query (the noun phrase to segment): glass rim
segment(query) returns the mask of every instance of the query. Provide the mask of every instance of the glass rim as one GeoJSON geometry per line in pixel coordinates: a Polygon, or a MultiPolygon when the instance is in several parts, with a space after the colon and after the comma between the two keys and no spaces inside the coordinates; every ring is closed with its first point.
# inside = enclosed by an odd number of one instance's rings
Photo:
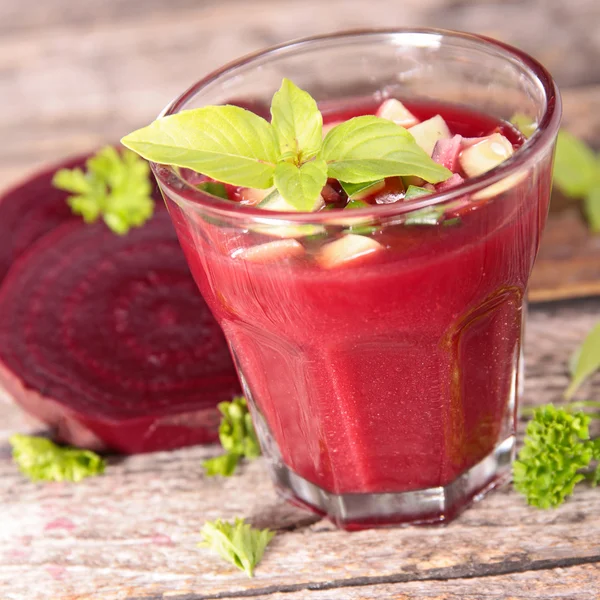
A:
{"type": "Polygon", "coordinates": [[[293,212],[266,210],[217,197],[197,189],[183,178],[172,165],[149,163],[162,188],[212,214],[239,220],[249,219],[269,222],[274,220],[298,223],[312,223],[343,222],[346,217],[353,219],[360,218],[383,219],[400,215],[420,209],[457,200],[466,195],[472,195],[504,179],[533,166],[538,158],[554,141],[559,129],[562,108],[560,93],[551,75],[541,63],[526,53],[508,44],[483,35],[436,28],[377,28],[344,31],[296,39],[248,54],[225,64],[194,83],[185,91],[170,102],[159,114],[158,118],[177,113],[184,104],[205,87],[239,68],[267,59],[301,51],[328,42],[340,42],[369,37],[377,38],[414,37],[422,44],[425,37],[431,37],[431,44],[441,37],[463,40],[483,48],[491,46],[501,53],[504,58],[531,74],[541,87],[544,93],[546,104],[544,113],[538,121],[536,131],[511,157],[489,171],[446,191],[434,192],[427,196],[408,201],[351,210],[352,216],[342,209],[313,212],[293,212]]]}

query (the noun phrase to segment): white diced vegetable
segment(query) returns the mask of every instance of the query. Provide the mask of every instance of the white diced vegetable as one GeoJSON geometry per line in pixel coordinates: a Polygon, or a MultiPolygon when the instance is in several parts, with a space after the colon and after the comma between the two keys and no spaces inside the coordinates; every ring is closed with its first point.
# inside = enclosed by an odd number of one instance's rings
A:
{"type": "MultiPolygon", "coordinates": [[[[291,212],[298,212],[298,208],[287,202],[276,189],[274,190],[260,202],[259,207],[263,209],[269,210],[291,212]]],[[[311,211],[317,211],[324,207],[325,203],[322,197],[320,195],[312,208],[311,206],[311,211]]]]}
{"type": "Polygon", "coordinates": [[[488,171],[502,163],[512,155],[514,151],[512,144],[507,138],[498,133],[494,133],[481,141],[463,150],[460,156],[460,163],[467,176],[472,177],[478,176],[488,171]]]}
{"type": "Polygon", "coordinates": [[[257,263],[264,263],[273,262],[296,257],[302,256],[305,252],[304,246],[294,239],[283,239],[254,246],[243,250],[237,254],[237,258],[241,258],[247,261],[257,263]]]}
{"type": "Polygon", "coordinates": [[[271,188],[265,189],[245,188],[239,191],[240,199],[240,203],[246,205],[252,206],[259,205],[268,196],[276,189],[272,186],[271,188]]]}
{"type": "Polygon", "coordinates": [[[430,157],[438,140],[443,139],[447,139],[451,137],[451,133],[445,121],[439,114],[408,129],[413,136],[418,144],[430,157]]]}
{"type": "Polygon", "coordinates": [[[407,128],[414,126],[419,123],[418,119],[399,101],[396,99],[389,99],[382,103],[376,113],[376,116],[392,121],[398,125],[407,128]]]}
{"type": "Polygon", "coordinates": [[[340,238],[323,246],[320,250],[317,256],[317,261],[322,267],[327,269],[336,268],[342,266],[376,252],[378,252],[384,248],[379,242],[369,237],[353,234],[347,234],[340,238]]]}

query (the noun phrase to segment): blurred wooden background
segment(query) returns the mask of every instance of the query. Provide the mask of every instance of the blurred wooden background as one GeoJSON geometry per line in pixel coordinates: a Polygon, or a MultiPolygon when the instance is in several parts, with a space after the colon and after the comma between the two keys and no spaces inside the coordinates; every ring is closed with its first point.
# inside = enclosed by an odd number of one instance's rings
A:
{"type": "Polygon", "coordinates": [[[572,121],[575,132],[600,141],[600,111],[592,109],[600,104],[600,2],[593,0],[319,0],[0,0],[0,135],[0,189],[24,176],[33,167],[116,140],[128,131],[151,120],[168,101],[205,73],[240,55],[297,37],[358,27],[429,26],[452,28],[488,34],[513,44],[536,56],[550,69],[565,92],[565,118],[572,121]],[[585,121],[576,117],[585,112],[585,121]]]}
{"type": "MultiPolygon", "coordinates": [[[[75,486],[35,486],[18,475],[6,444],[0,446],[0,594],[1,600],[146,598],[150,600],[258,597],[321,600],[381,598],[433,598],[451,600],[468,598],[591,599],[599,591],[598,490],[585,489],[554,513],[526,509],[523,500],[507,487],[466,513],[455,525],[444,529],[399,529],[347,535],[277,500],[259,461],[242,470],[242,475],[226,482],[203,480],[200,463],[216,449],[198,448],[113,461],[109,475],[75,486]],[[254,522],[281,530],[252,582],[196,545],[204,518],[247,516],[254,522]]],[[[0,192],[35,168],[73,154],[90,151],[151,120],[169,100],[205,73],[242,54],[301,36],[359,27],[433,26],[484,33],[515,45],[539,58],[555,76],[563,91],[566,127],[600,147],[600,0],[0,0],[0,192]]],[[[526,401],[536,403],[560,401],[567,381],[566,360],[598,317],[599,300],[533,307],[528,328],[526,401]]],[[[600,280],[600,236],[590,237],[576,209],[569,208],[551,220],[536,271],[539,291],[572,278],[574,286],[600,280]]],[[[29,425],[20,413],[0,400],[0,441],[29,425]]]]}

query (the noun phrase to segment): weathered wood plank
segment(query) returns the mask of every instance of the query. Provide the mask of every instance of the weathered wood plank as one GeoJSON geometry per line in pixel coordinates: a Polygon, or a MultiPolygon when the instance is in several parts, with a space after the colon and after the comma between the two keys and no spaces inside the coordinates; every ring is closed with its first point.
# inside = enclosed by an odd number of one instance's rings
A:
{"type": "MultiPolygon", "coordinates": [[[[504,600],[508,598],[512,600],[546,600],[553,598],[564,600],[589,600],[597,597],[600,581],[600,568],[597,564],[543,571],[535,571],[499,576],[489,576],[484,578],[402,583],[340,588],[329,590],[307,590],[258,596],[256,600],[373,600],[377,599],[410,600],[423,600],[427,599],[444,600],[504,600]]],[[[239,600],[243,597],[239,596],[233,600],[239,600]]]]}
{"type": "MultiPolygon", "coordinates": [[[[156,597],[184,600],[186,594],[196,594],[190,598],[235,597],[242,593],[266,594],[280,589],[298,590],[308,586],[363,584],[498,576],[538,569],[600,562],[600,517],[597,490],[585,488],[557,511],[540,511],[528,508],[510,488],[497,491],[445,528],[405,528],[348,534],[334,529],[329,523],[278,501],[268,481],[261,460],[245,466],[241,475],[225,480],[205,480],[199,463],[216,449],[198,447],[172,452],[113,460],[108,475],[73,486],[65,484],[35,485],[24,480],[16,471],[4,444],[0,460],[0,597],[39,599],[156,597]],[[257,525],[274,527],[281,530],[252,581],[205,550],[196,546],[203,520],[244,515],[257,525]]],[[[567,381],[566,359],[599,316],[600,299],[533,308],[527,331],[527,400],[534,403],[558,401],[567,381]]],[[[0,417],[2,424],[15,409],[2,404],[0,417]]],[[[600,389],[597,378],[581,395],[600,389]]],[[[539,575],[540,581],[552,582],[553,577],[539,575]]],[[[2,439],[9,433],[3,424],[2,439]]]]}

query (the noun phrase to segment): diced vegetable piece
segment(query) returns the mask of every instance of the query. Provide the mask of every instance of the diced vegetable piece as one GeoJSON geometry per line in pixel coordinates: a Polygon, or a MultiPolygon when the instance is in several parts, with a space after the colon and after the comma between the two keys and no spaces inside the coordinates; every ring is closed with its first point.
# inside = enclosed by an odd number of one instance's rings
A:
{"type": "Polygon", "coordinates": [[[361,200],[350,200],[345,207],[344,210],[350,210],[368,208],[369,204],[361,200]]]}
{"type": "Polygon", "coordinates": [[[512,144],[507,138],[498,133],[494,133],[486,138],[482,141],[463,150],[460,156],[460,163],[467,176],[472,177],[478,176],[488,171],[502,163],[512,155],[514,151],[512,144]]]}
{"type": "Polygon", "coordinates": [[[386,183],[384,179],[381,179],[376,181],[356,184],[341,182],[342,187],[351,200],[362,200],[384,189],[386,183]]]}
{"type": "Polygon", "coordinates": [[[405,188],[407,189],[411,186],[419,187],[423,187],[425,183],[424,179],[414,176],[405,176],[401,178],[403,182],[405,188]]]}
{"type": "MultiPolygon", "coordinates": [[[[274,190],[263,199],[258,205],[258,207],[268,210],[291,212],[298,212],[298,209],[294,206],[286,201],[277,190],[274,190]]],[[[311,211],[317,211],[324,207],[325,203],[320,195],[315,203],[315,204],[311,209],[311,211]]]]}
{"type": "Polygon", "coordinates": [[[391,177],[385,179],[385,185],[382,190],[380,190],[374,198],[375,204],[391,204],[403,200],[405,192],[404,184],[402,178],[398,177],[391,177]]]}
{"type": "Polygon", "coordinates": [[[464,178],[459,174],[455,173],[447,180],[440,183],[436,185],[436,191],[445,191],[452,188],[456,187],[464,182],[464,178]]]}
{"type": "Polygon", "coordinates": [[[451,133],[445,121],[439,114],[408,129],[417,143],[425,152],[431,156],[438,140],[451,138],[451,133]]]}
{"type": "Polygon", "coordinates": [[[382,118],[392,121],[398,125],[407,128],[411,127],[419,123],[418,119],[399,101],[396,99],[389,99],[382,103],[376,113],[376,116],[382,118]]]}
{"type": "Polygon", "coordinates": [[[284,239],[270,242],[247,248],[240,252],[237,257],[241,258],[250,262],[259,263],[265,263],[278,261],[290,258],[299,257],[305,253],[304,246],[294,239],[284,239]]]}
{"type": "Polygon", "coordinates": [[[454,172],[457,169],[459,157],[462,147],[462,141],[463,139],[461,135],[455,135],[449,139],[441,139],[436,142],[432,155],[432,160],[454,172]]]}
{"type": "Polygon", "coordinates": [[[275,191],[275,187],[270,187],[272,188],[264,189],[244,188],[239,191],[239,200],[241,204],[253,206],[258,205],[266,199],[270,195],[275,191]]]}
{"type": "Polygon", "coordinates": [[[382,245],[372,238],[355,234],[347,234],[340,238],[323,246],[319,252],[316,258],[321,267],[328,269],[340,267],[379,251],[383,249],[382,245]]]}
{"type": "Polygon", "coordinates": [[[404,197],[404,201],[412,200],[419,197],[432,194],[432,192],[425,188],[417,186],[411,185],[408,188],[404,197]]]}
{"type": "MultiPolygon", "coordinates": [[[[285,238],[295,238],[304,237],[317,234],[323,232],[323,227],[309,224],[301,224],[299,225],[275,225],[277,226],[262,225],[254,228],[255,231],[274,237],[285,238]]],[[[297,208],[287,202],[277,190],[273,190],[257,207],[275,211],[299,212],[297,208]]],[[[325,206],[323,199],[319,197],[313,210],[317,211],[325,206]]]]}

